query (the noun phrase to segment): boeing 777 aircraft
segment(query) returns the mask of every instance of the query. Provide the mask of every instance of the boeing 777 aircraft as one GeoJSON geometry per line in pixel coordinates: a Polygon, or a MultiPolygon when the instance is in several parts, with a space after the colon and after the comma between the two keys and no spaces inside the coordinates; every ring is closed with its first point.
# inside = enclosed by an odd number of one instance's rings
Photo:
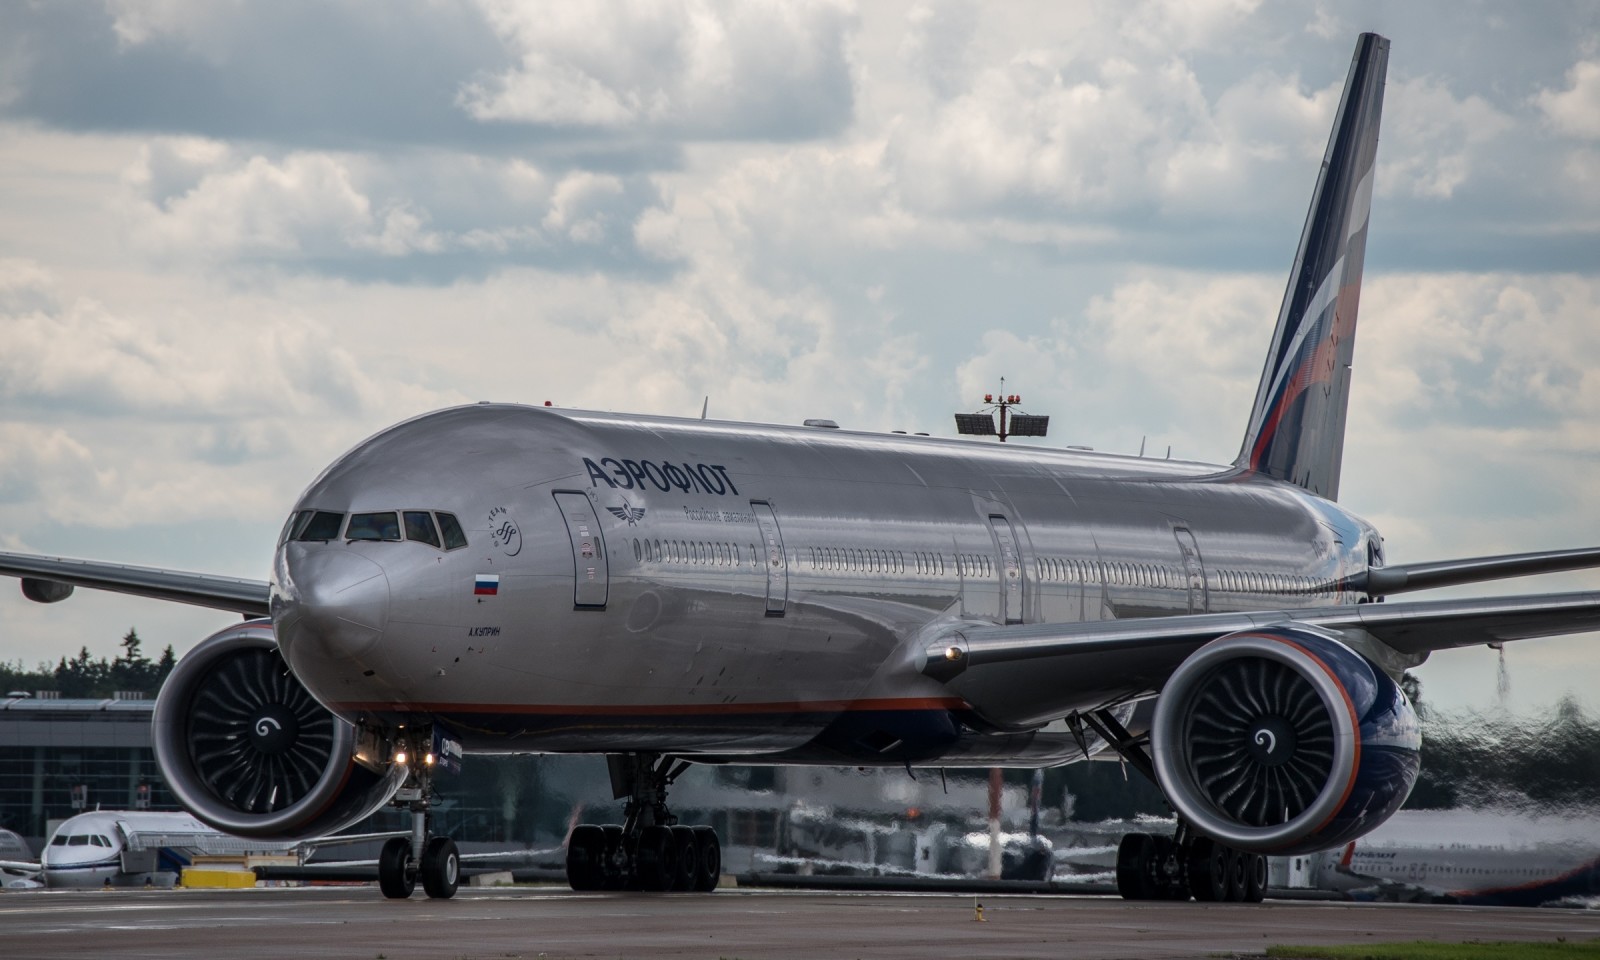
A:
{"type": "Polygon", "coordinates": [[[1406,591],[1600,565],[1600,548],[1385,567],[1380,533],[1337,503],[1351,363],[1389,41],[1370,33],[1359,38],[1238,459],[1218,465],[832,429],[628,415],[483,403],[411,418],[360,443],[314,479],[289,514],[265,582],[7,553],[0,563],[32,599],[53,603],[79,585],[236,611],[250,618],[203,641],[180,661],[156,701],[153,741],[167,783],[196,818],[233,834],[284,839],[327,834],[391,802],[412,812],[413,836],[393,839],[380,856],[384,894],[452,896],[459,872],[455,844],[428,828],[436,761],[466,752],[604,753],[626,822],[576,827],[567,848],[573,888],[713,889],[720,871],[716,834],[678,825],[667,803],[671,783],[691,763],[1040,766],[1112,751],[1156,780],[1179,817],[1175,836],[1127,835],[1118,854],[1118,887],[1127,898],[1259,899],[1266,855],[1333,849],[1369,831],[1400,807],[1418,774],[1419,724],[1395,679],[1434,650],[1600,629],[1600,592],[1377,604],[1406,591]],[[1132,719],[1156,697],[1149,724],[1132,719]]]}

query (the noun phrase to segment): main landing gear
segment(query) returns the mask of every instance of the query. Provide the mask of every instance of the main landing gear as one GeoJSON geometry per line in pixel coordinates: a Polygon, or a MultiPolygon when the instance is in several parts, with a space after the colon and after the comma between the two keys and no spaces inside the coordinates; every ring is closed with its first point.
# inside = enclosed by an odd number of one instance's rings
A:
{"type": "Polygon", "coordinates": [[[418,757],[419,762],[413,763],[405,784],[395,795],[392,805],[408,809],[412,819],[411,836],[390,837],[381,849],[378,864],[380,889],[386,898],[405,899],[411,896],[419,878],[428,897],[447,900],[457,893],[460,875],[460,860],[456,844],[447,837],[431,835],[429,810],[433,796],[433,756],[428,752],[418,757]]]}
{"type": "MultiPolygon", "coordinates": [[[[1117,892],[1127,900],[1197,900],[1205,902],[1262,902],[1267,882],[1267,862],[1263,855],[1236,850],[1194,833],[1181,819],[1173,837],[1136,833],[1123,835],[1119,844],[1116,868],[1117,892]]],[[[1154,783],[1159,783],[1146,749],[1149,735],[1133,736],[1108,709],[1068,717],[1068,723],[1083,745],[1083,726],[1091,728],[1126,761],[1154,783]]]]}
{"type": "Polygon", "coordinates": [[[1123,835],[1118,848],[1116,878],[1118,893],[1127,900],[1187,900],[1192,896],[1201,902],[1234,902],[1257,903],[1263,901],[1267,880],[1267,865],[1265,856],[1235,850],[1205,837],[1194,836],[1181,822],[1174,838],[1138,833],[1123,835]]]}
{"type": "Polygon", "coordinates": [[[652,754],[608,755],[607,759],[616,798],[627,797],[622,825],[581,824],[573,829],[568,845],[566,867],[569,884],[575,890],[713,891],[721,874],[721,844],[713,828],[680,826],[666,805],[666,790],[690,764],[652,754]]]}

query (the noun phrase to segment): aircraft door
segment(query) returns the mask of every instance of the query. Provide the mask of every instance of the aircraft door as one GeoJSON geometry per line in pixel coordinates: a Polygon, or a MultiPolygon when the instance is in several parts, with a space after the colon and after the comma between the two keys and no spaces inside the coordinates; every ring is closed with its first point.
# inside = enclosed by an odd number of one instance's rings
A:
{"type": "Polygon", "coordinates": [[[1183,569],[1187,587],[1189,613],[1209,612],[1209,598],[1201,556],[1195,539],[1191,531],[1184,527],[1174,527],[1174,534],[1182,556],[1183,569]]]}
{"type": "Polygon", "coordinates": [[[571,545],[574,567],[574,607],[578,609],[604,609],[608,596],[608,565],[601,528],[589,499],[585,494],[573,492],[555,492],[554,497],[565,522],[571,545]]]}
{"type": "Polygon", "coordinates": [[[1014,530],[1008,518],[1002,515],[991,514],[989,518],[992,532],[997,546],[1001,578],[1000,591],[1000,618],[1005,624],[1021,623],[1023,619],[1023,567],[1019,548],[1014,530]]]}
{"type": "Polygon", "coordinates": [[[783,617],[785,608],[788,582],[786,558],[781,536],[781,532],[770,504],[764,501],[750,501],[758,525],[761,539],[760,554],[765,566],[767,583],[766,612],[767,617],[783,617]]]}

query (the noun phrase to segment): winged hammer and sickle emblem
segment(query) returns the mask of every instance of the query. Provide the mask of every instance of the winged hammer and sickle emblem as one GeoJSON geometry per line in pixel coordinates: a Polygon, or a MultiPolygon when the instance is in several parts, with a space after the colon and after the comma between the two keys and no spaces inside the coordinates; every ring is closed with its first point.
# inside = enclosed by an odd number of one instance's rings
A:
{"type": "Polygon", "coordinates": [[[624,520],[631,526],[636,525],[638,521],[642,519],[646,512],[645,508],[632,506],[624,496],[622,500],[622,506],[608,506],[607,510],[619,519],[624,520]]]}

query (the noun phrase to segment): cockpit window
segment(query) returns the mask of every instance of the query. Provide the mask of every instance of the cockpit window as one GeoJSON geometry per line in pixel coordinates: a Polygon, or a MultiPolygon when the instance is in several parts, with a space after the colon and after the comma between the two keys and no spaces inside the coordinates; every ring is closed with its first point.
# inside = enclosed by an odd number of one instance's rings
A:
{"type": "Polygon", "coordinates": [[[391,512],[383,512],[352,514],[346,533],[346,540],[373,540],[396,541],[401,539],[400,527],[397,513],[391,512]]]}
{"type": "Polygon", "coordinates": [[[69,838],[69,846],[86,846],[90,845],[90,837],[87,835],[74,835],[69,838]]]}
{"type": "Polygon", "coordinates": [[[437,514],[440,529],[443,535],[444,549],[449,550],[467,546],[468,542],[463,530],[454,515],[442,512],[437,514]]]}
{"type": "Polygon", "coordinates": [[[425,511],[405,511],[403,515],[406,540],[426,543],[435,547],[440,546],[440,541],[431,514],[425,511]]]}
{"type": "Polygon", "coordinates": [[[313,510],[302,510],[290,516],[286,523],[279,540],[280,544],[295,538],[314,514],[313,510]]]}
{"type": "Polygon", "coordinates": [[[298,541],[327,541],[337,539],[344,520],[344,514],[324,511],[315,511],[293,538],[298,541]]]}
{"type": "Polygon", "coordinates": [[[49,846],[66,846],[68,843],[68,839],[66,835],[57,833],[52,839],[49,846]]]}

